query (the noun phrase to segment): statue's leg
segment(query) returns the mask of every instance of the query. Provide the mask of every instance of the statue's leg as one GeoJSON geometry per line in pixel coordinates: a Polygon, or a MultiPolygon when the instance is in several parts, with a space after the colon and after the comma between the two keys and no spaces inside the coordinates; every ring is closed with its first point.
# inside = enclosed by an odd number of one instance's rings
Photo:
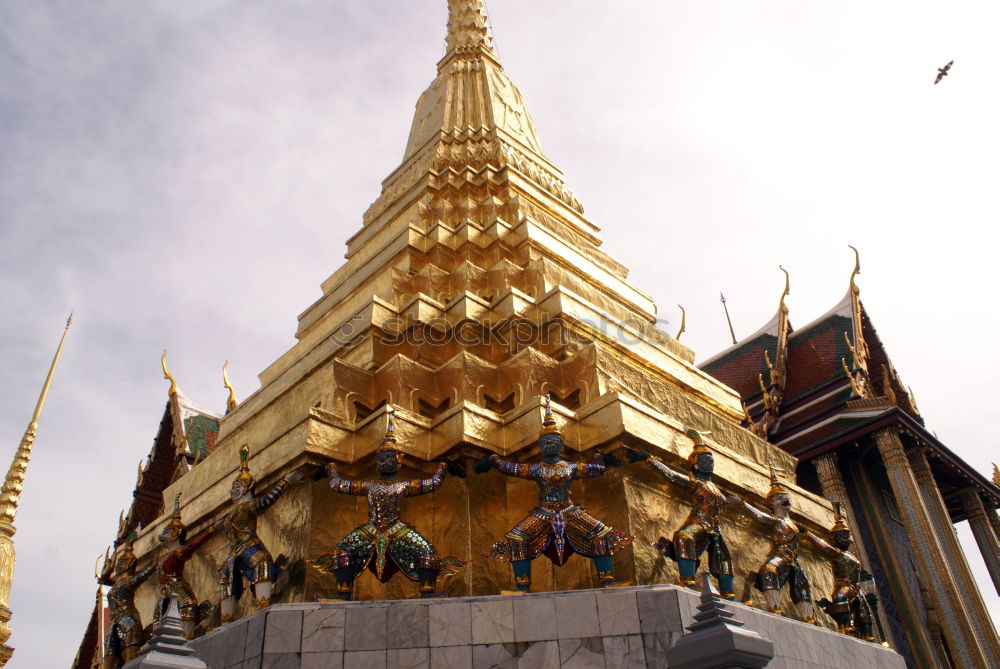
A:
{"type": "Polygon", "coordinates": [[[603,555],[601,556],[596,556],[592,558],[597,571],[600,587],[609,587],[622,584],[616,579],[614,572],[613,557],[609,555],[603,555]]]}
{"type": "Polygon", "coordinates": [[[837,584],[831,596],[832,602],[824,609],[834,620],[837,624],[839,633],[851,635],[855,634],[855,627],[850,599],[850,591],[841,584],[837,584]]]}
{"type": "Polygon", "coordinates": [[[866,641],[875,641],[874,630],[874,622],[871,609],[867,602],[862,600],[862,596],[858,595],[854,599],[852,608],[854,617],[855,631],[855,636],[866,641]]]}
{"type": "Polygon", "coordinates": [[[250,555],[246,561],[247,576],[251,579],[258,606],[264,608],[270,606],[274,577],[274,564],[270,555],[262,546],[248,548],[244,555],[255,548],[258,549],[250,555]]]}
{"type": "Polygon", "coordinates": [[[803,621],[811,624],[815,624],[814,614],[814,610],[809,582],[803,570],[796,565],[791,567],[790,582],[791,593],[793,601],[796,605],[800,616],[803,621]]]}
{"type": "Polygon", "coordinates": [[[447,593],[438,593],[436,590],[436,582],[441,569],[441,559],[435,554],[426,554],[421,556],[418,562],[418,568],[420,595],[423,598],[429,598],[441,596],[447,593]]]}
{"type": "Polygon", "coordinates": [[[180,615],[184,638],[190,640],[194,638],[194,632],[197,621],[198,610],[197,606],[197,602],[186,583],[182,581],[174,585],[172,594],[177,597],[177,602],[180,615]]]}
{"type": "Polygon", "coordinates": [[[351,599],[353,586],[353,582],[357,575],[357,568],[352,564],[351,555],[347,550],[337,549],[331,555],[331,561],[337,586],[336,598],[347,601],[351,599]]]}
{"type": "Polygon", "coordinates": [[[127,660],[122,659],[123,655],[120,644],[120,635],[118,634],[117,625],[113,625],[111,630],[109,630],[105,640],[103,642],[103,657],[101,667],[103,669],[116,669],[127,660]]]}
{"type": "Polygon", "coordinates": [[[714,532],[708,537],[707,548],[707,554],[710,572],[715,576],[721,596],[725,599],[731,600],[735,599],[734,574],[731,556],[726,542],[717,527],[714,532]]]}
{"type": "Polygon", "coordinates": [[[697,544],[697,526],[689,524],[676,531],[673,537],[673,546],[680,577],[680,584],[697,591],[698,587],[696,576],[696,565],[699,552],[697,544]]]}
{"type": "Polygon", "coordinates": [[[531,560],[525,559],[515,560],[511,562],[514,579],[514,589],[520,591],[529,592],[531,584],[531,560]]]}
{"type": "Polygon", "coordinates": [[[784,614],[780,604],[780,588],[784,579],[780,579],[779,571],[787,568],[783,559],[775,555],[766,562],[758,573],[757,580],[757,586],[763,593],[768,611],[780,615],[784,614]]]}
{"type": "Polygon", "coordinates": [[[696,559],[680,558],[677,561],[681,584],[693,589],[697,590],[696,567],[696,559]]]}
{"type": "Polygon", "coordinates": [[[235,569],[233,558],[229,558],[224,562],[220,572],[220,619],[222,623],[232,622],[235,616],[235,599],[233,595],[233,573],[235,569]]]}

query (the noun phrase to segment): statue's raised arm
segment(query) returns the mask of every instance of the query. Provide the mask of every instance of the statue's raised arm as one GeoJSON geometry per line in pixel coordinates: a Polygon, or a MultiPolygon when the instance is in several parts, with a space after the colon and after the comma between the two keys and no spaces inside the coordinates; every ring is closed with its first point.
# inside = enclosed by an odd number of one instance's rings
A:
{"type": "Polygon", "coordinates": [[[442,485],[445,474],[449,466],[445,463],[440,463],[437,470],[433,476],[423,479],[415,479],[409,481],[405,492],[406,496],[413,497],[435,492],[442,485]]]}
{"type": "Polygon", "coordinates": [[[329,485],[332,490],[338,494],[353,495],[365,495],[367,490],[365,481],[357,481],[341,478],[335,464],[331,462],[326,465],[325,470],[327,474],[329,485]]]}

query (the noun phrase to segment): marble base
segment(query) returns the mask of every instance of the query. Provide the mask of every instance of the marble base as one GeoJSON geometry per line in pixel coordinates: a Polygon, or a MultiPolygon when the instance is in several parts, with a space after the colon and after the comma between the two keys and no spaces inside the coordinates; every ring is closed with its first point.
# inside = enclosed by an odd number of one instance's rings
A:
{"type": "MultiPolygon", "coordinates": [[[[533,593],[521,596],[487,596],[448,599],[279,604],[222,627],[190,644],[210,669],[572,669],[667,668],[667,650],[683,636],[699,603],[699,594],[670,584],[563,592],[533,593]]],[[[775,655],[768,669],[835,667],[857,669],[905,669],[904,659],[894,651],[739,604],[727,604],[741,623],[773,642],[775,655]]]]}

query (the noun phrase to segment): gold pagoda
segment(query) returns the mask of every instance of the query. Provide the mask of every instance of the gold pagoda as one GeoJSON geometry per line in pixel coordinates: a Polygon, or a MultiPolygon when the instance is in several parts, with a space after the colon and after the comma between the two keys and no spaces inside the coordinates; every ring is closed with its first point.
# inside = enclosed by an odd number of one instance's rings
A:
{"type": "MultiPolygon", "coordinates": [[[[645,449],[680,469],[693,445],[684,428],[708,432],[720,486],[762,508],[770,486],[769,465],[780,471],[793,496],[795,521],[823,535],[835,520],[831,502],[793,484],[797,459],[741,426],[745,413],[738,393],[694,365],[694,352],[656,328],[656,308],[650,296],[628,283],[628,269],[602,251],[600,233],[544,151],[521,94],[506,74],[493,46],[483,0],[450,0],[445,52],[432,82],[418,100],[401,164],[382,182],[381,193],[364,214],[361,227],[347,242],[346,263],[321,283],[322,295],[299,315],[294,344],[260,374],[260,388],[221,416],[195,408],[174,387],[152,452],[141,467],[133,505],[122,519],[119,538],[139,527],[135,550],[141,566],[157,553],[156,537],[167,519],[163,503],[181,493],[183,522],[195,533],[226,513],[242,446],[251,448],[250,470],[263,487],[300,466],[313,471],[334,460],[345,479],[370,477],[390,406],[394,408],[398,446],[405,454],[403,475],[427,476],[444,457],[466,464],[467,478],[448,477],[438,492],[410,500],[403,514],[445,555],[456,555],[468,565],[446,585],[452,596],[495,594],[510,583],[510,566],[487,559],[483,553],[535,504],[536,494],[531,483],[472,473],[471,463],[488,453],[530,462],[543,424],[543,398],[549,396],[571,459],[590,459],[597,448],[610,453],[627,446],[645,449]]],[[[576,482],[573,497],[596,516],[635,537],[634,545],[614,557],[618,577],[639,584],[675,582],[677,569],[651,546],[660,535],[670,535],[688,513],[684,500],[649,468],[624,466],[600,478],[576,482]]],[[[288,578],[277,601],[313,601],[335,593],[334,580],[306,565],[365,519],[365,502],[331,493],[326,481],[307,478],[307,484],[294,486],[259,523],[258,532],[272,553],[286,561],[288,578]]],[[[766,556],[770,543],[748,519],[726,511],[739,589],[766,556]]],[[[199,599],[218,600],[218,569],[228,553],[222,537],[216,537],[189,562],[186,575],[199,599]]],[[[533,577],[535,590],[565,590],[598,585],[589,561],[573,560],[561,568],[536,560],[533,577]]],[[[417,585],[400,578],[383,585],[366,573],[355,581],[355,600],[417,597],[417,585]]],[[[815,593],[830,591],[832,575],[820,554],[802,553],[815,593]]],[[[157,586],[147,581],[135,598],[144,618],[154,605],[157,586]]],[[[236,615],[251,613],[256,605],[245,597],[236,615]]]]}

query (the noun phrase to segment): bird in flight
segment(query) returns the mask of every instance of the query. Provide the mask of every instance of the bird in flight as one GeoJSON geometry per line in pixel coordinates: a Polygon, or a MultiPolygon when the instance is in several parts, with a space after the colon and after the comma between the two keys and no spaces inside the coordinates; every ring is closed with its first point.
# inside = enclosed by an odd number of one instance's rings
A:
{"type": "Polygon", "coordinates": [[[934,82],[935,85],[941,82],[944,77],[947,76],[950,69],[954,63],[954,60],[952,60],[943,67],[938,69],[938,73],[934,82]]]}

